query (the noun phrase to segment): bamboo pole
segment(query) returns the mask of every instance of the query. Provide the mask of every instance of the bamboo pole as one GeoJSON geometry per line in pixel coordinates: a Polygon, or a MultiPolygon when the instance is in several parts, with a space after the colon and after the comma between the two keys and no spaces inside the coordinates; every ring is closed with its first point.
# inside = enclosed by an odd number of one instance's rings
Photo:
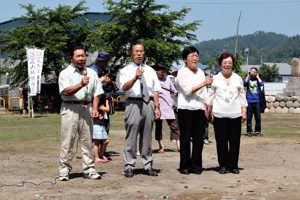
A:
{"type": "Polygon", "coordinates": [[[238,22],[237,31],[236,39],[235,48],[235,56],[237,52],[237,49],[238,37],[239,25],[242,12],[241,10],[240,13],[240,14],[238,22]]]}

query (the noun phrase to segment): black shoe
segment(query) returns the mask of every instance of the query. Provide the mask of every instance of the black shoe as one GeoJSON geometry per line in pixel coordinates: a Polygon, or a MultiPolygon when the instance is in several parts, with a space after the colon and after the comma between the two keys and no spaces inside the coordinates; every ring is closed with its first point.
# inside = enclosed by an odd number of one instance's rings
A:
{"type": "Polygon", "coordinates": [[[247,135],[248,137],[252,137],[253,133],[252,135],[252,132],[248,132],[247,135]]]}
{"type": "Polygon", "coordinates": [[[181,175],[182,174],[189,175],[190,171],[189,173],[189,170],[180,170],[181,175]]]}
{"type": "Polygon", "coordinates": [[[202,174],[202,170],[200,169],[194,169],[193,168],[192,173],[196,174],[200,174],[198,175],[202,174]]]}
{"type": "Polygon", "coordinates": [[[150,176],[158,176],[157,172],[156,171],[156,170],[151,167],[149,169],[145,170],[145,174],[149,175],[150,176]]]}
{"type": "Polygon", "coordinates": [[[134,169],[130,168],[126,170],[125,171],[125,177],[129,178],[133,177],[133,170],[134,169]]]}
{"type": "Polygon", "coordinates": [[[224,174],[228,172],[227,171],[225,167],[221,167],[219,171],[220,174],[224,174]]]}
{"type": "Polygon", "coordinates": [[[234,174],[239,174],[240,173],[239,169],[231,169],[228,171],[234,174]]]}

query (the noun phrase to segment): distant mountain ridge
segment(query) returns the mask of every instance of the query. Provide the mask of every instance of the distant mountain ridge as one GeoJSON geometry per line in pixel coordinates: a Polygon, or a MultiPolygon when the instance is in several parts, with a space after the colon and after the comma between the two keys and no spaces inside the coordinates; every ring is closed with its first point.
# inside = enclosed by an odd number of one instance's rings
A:
{"type": "MultiPolygon", "coordinates": [[[[262,62],[280,63],[283,62],[290,64],[293,58],[296,57],[300,58],[300,35],[289,37],[283,34],[277,34],[272,32],[256,31],[255,33],[242,36],[238,36],[238,46],[237,50],[243,54],[244,60],[242,61],[246,62],[247,52],[248,54],[248,64],[260,64],[262,60],[262,62]]],[[[201,63],[206,59],[210,59],[214,58],[224,52],[226,52],[234,54],[236,36],[233,36],[222,39],[204,41],[193,45],[199,50],[201,63]]]]}

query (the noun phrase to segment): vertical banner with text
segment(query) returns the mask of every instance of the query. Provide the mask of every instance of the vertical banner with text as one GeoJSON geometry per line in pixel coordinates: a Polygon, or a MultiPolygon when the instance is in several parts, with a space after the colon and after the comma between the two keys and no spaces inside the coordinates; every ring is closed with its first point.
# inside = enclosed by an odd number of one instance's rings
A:
{"type": "Polygon", "coordinates": [[[41,93],[41,80],[42,74],[43,62],[44,54],[44,50],[36,50],[36,58],[37,80],[37,93],[41,93]]]}
{"type": "Polygon", "coordinates": [[[30,96],[36,96],[36,94],[41,92],[41,82],[42,68],[43,64],[44,50],[32,49],[27,49],[27,53],[28,69],[28,76],[29,80],[28,80],[30,91],[30,96]]]}

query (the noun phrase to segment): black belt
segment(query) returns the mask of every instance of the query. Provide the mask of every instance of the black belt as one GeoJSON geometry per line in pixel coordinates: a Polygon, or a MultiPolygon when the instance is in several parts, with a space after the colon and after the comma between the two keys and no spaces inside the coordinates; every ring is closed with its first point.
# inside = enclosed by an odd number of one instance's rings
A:
{"type": "MultiPolygon", "coordinates": [[[[129,97],[126,99],[131,100],[143,101],[143,98],[139,98],[129,97]]],[[[148,99],[153,101],[153,97],[151,97],[148,99]]]]}
{"type": "Polygon", "coordinates": [[[93,102],[89,101],[64,101],[64,103],[74,104],[78,104],[87,105],[93,102]]]}

